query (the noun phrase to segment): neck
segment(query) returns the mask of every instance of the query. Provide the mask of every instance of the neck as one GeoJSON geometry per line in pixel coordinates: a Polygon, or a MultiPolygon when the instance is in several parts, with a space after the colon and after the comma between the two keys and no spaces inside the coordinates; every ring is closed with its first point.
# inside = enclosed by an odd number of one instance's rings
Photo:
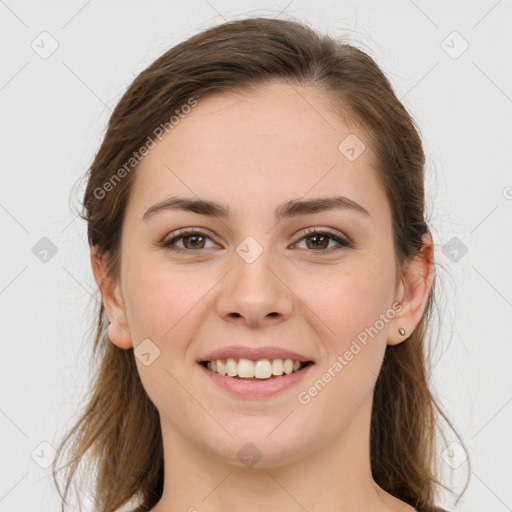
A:
{"type": "MultiPolygon", "coordinates": [[[[162,497],[158,504],[151,512],[219,512],[229,510],[242,510],[246,512],[300,512],[348,511],[353,512],[388,512],[393,511],[410,512],[414,509],[382,490],[374,481],[371,474],[369,447],[369,432],[371,403],[363,407],[344,431],[326,443],[314,447],[297,460],[295,453],[290,454],[287,460],[271,461],[245,468],[240,462],[223,459],[186,438],[171,425],[162,419],[162,430],[164,449],[164,489],[162,497]]],[[[244,446],[246,440],[232,441],[238,446],[244,446]]]]}

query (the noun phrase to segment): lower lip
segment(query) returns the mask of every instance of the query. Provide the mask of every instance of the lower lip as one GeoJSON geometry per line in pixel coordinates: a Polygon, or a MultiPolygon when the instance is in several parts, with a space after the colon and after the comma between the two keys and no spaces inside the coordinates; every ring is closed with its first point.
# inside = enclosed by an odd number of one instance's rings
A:
{"type": "Polygon", "coordinates": [[[202,371],[218,386],[234,395],[241,397],[247,397],[262,398],[275,395],[284,390],[292,387],[304,378],[314,364],[310,364],[299,371],[286,375],[282,375],[278,377],[258,380],[254,380],[238,379],[226,376],[222,376],[215,372],[209,370],[201,364],[199,364],[202,371]]]}

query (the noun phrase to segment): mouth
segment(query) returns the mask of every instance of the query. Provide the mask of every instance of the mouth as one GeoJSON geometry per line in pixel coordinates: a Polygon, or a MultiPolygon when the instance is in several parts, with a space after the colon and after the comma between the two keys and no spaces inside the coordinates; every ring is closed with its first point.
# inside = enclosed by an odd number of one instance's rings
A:
{"type": "Polygon", "coordinates": [[[287,375],[298,373],[302,371],[306,368],[314,364],[313,361],[301,361],[290,359],[263,359],[253,360],[242,358],[227,358],[208,361],[200,361],[199,363],[206,369],[223,377],[229,377],[237,380],[256,381],[278,379],[287,375]]]}

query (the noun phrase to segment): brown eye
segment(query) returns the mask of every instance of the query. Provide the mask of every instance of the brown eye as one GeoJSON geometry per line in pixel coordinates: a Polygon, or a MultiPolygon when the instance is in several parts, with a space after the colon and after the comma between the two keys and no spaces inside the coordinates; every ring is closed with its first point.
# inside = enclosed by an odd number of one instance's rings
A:
{"type": "Polygon", "coordinates": [[[189,230],[184,231],[162,242],[161,246],[170,250],[178,252],[193,251],[209,248],[205,246],[207,240],[211,240],[211,238],[201,231],[189,230]],[[176,243],[182,240],[182,247],[178,246],[176,243]]]}
{"type": "MultiPolygon", "coordinates": [[[[200,250],[211,248],[205,246],[208,240],[213,241],[207,234],[201,231],[191,230],[184,230],[161,242],[161,246],[175,252],[200,252],[200,250]],[[182,247],[178,246],[178,241],[182,241],[182,247]]],[[[296,244],[304,240],[306,241],[306,249],[312,252],[322,254],[326,252],[333,252],[343,248],[352,247],[352,244],[344,238],[328,231],[322,231],[314,230],[305,234],[296,244]],[[329,247],[330,242],[335,242],[334,246],[329,247]]]]}
{"type": "Polygon", "coordinates": [[[336,251],[337,250],[348,247],[352,247],[352,244],[347,240],[335,234],[328,231],[322,231],[314,230],[305,234],[297,243],[301,242],[302,240],[306,240],[306,249],[313,249],[309,252],[316,252],[320,253],[336,251]],[[329,248],[329,244],[331,241],[335,242],[337,246],[333,246],[329,248]]]}
{"type": "Polygon", "coordinates": [[[181,237],[184,241],[184,245],[186,249],[203,248],[204,244],[204,239],[205,238],[200,235],[195,234],[193,235],[185,236],[181,237]],[[190,243],[190,246],[188,246],[187,241],[191,242],[190,243]],[[202,243],[197,240],[202,239],[202,243]]]}
{"type": "Polygon", "coordinates": [[[312,242],[311,244],[307,243],[308,247],[308,248],[317,249],[327,249],[329,245],[330,237],[328,236],[317,234],[313,234],[315,235],[310,235],[304,238],[307,240],[312,242]]]}

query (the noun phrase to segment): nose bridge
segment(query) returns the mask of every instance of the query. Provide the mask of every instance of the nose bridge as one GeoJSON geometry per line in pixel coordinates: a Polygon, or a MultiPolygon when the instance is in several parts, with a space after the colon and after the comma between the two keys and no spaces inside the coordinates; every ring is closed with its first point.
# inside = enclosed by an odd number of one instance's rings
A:
{"type": "Polygon", "coordinates": [[[259,301],[265,296],[268,298],[272,293],[275,286],[275,276],[270,269],[274,261],[274,254],[271,245],[271,237],[260,237],[258,241],[254,236],[247,236],[236,248],[235,266],[233,279],[235,286],[243,291],[247,297],[252,293],[254,297],[259,296],[259,301]]]}
{"type": "Polygon", "coordinates": [[[288,290],[279,275],[279,270],[275,264],[274,253],[272,246],[272,237],[263,237],[257,241],[255,237],[248,236],[237,246],[233,255],[233,263],[234,267],[229,274],[227,287],[219,300],[219,312],[222,316],[235,317],[242,316],[249,322],[254,323],[262,320],[270,314],[275,315],[287,316],[291,310],[291,305],[288,290]]]}

